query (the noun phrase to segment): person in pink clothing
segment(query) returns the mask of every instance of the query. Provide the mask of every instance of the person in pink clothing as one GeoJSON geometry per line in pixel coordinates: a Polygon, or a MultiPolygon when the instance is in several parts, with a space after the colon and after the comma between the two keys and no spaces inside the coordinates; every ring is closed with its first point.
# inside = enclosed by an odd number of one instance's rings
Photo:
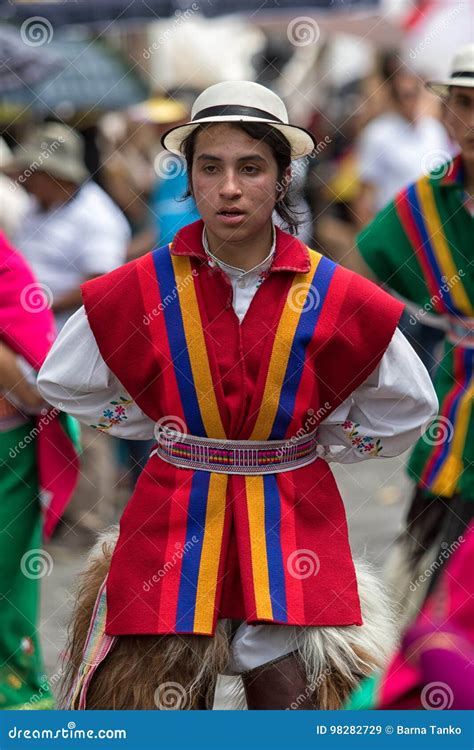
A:
{"type": "Polygon", "coordinates": [[[54,700],[43,672],[37,626],[40,577],[52,562],[49,555],[42,550],[42,538],[49,539],[72,493],[78,476],[77,453],[71,437],[71,419],[45,404],[35,386],[36,375],[54,339],[54,321],[47,300],[24,259],[9,244],[0,233],[0,491],[2,499],[0,513],[0,709],[30,708],[45,709],[54,708],[54,700]]]}

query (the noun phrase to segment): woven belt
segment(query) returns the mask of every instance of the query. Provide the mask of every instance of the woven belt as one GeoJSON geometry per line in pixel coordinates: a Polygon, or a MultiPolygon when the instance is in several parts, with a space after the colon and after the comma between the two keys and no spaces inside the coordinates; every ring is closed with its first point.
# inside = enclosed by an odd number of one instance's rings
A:
{"type": "Polygon", "coordinates": [[[164,460],[179,467],[209,471],[219,473],[248,475],[274,473],[295,469],[310,463],[318,457],[316,436],[318,430],[285,440],[260,441],[244,440],[239,441],[227,440],[219,440],[183,434],[165,427],[159,426],[154,432],[158,444],[149,456],[158,455],[164,460]]]}
{"type": "Polygon", "coordinates": [[[474,318],[467,318],[449,316],[448,321],[447,339],[453,344],[462,348],[470,349],[474,349],[474,318]]]}

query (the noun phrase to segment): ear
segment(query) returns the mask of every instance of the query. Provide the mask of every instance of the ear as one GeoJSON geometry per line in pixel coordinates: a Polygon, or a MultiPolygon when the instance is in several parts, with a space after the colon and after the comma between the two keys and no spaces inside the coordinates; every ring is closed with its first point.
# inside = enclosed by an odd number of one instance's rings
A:
{"type": "Polygon", "coordinates": [[[281,201],[287,193],[292,179],[292,173],[291,166],[288,166],[284,171],[281,181],[277,182],[276,189],[277,194],[276,199],[277,202],[281,201]]]}

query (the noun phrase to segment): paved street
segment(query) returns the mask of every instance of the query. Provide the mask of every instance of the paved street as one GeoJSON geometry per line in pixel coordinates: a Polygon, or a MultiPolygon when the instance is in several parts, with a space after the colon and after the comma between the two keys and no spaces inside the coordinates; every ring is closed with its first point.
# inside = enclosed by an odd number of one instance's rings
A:
{"type": "MultiPolygon", "coordinates": [[[[335,474],[345,502],[353,552],[355,556],[365,554],[379,569],[383,566],[390,545],[398,529],[410,492],[410,484],[403,473],[406,455],[395,459],[372,460],[350,465],[335,467],[335,474]]],[[[71,608],[71,595],[77,574],[83,563],[86,552],[77,548],[54,545],[48,547],[55,563],[51,575],[43,579],[42,614],[42,640],[47,670],[50,676],[57,675],[60,655],[65,643],[65,628],[71,608]]],[[[53,684],[58,680],[52,679],[53,684]]]]}

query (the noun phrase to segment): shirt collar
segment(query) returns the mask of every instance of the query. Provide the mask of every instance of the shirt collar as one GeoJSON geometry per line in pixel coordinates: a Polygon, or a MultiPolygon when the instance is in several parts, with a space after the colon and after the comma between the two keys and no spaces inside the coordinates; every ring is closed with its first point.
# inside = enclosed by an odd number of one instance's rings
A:
{"type": "MultiPolygon", "coordinates": [[[[310,258],[308,249],[300,240],[281,230],[278,226],[274,226],[274,236],[275,248],[272,262],[269,269],[269,273],[282,271],[293,272],[306,272],[310,270],[310,258]]],[[[198,258],[208,264],[208,256],[203,245],[203,232],[204,222],[200,220],[182,228],[175,236],[170,246],[170,252],[174,255],[184,255],[198,258]]],[[[268,255],[264,262],[268,260],[268,255]]]]}
{"type": "Polygon", "coordinates": [[[259,264],[250,269],[246,270],[231,265],[226,263],[213,254],[210,250],[207,238],[206,227],[203,227],[202,238],[202,243],[208,258],[209,265],[213,266],[217,265],[226,273],[230,276],[237,277],[241,277],[253,274],[265,272],[270,268],[274,257],[276,241],[274,225],[272,223],[272,245],[269,253],[263,261],[259,264]]]}

